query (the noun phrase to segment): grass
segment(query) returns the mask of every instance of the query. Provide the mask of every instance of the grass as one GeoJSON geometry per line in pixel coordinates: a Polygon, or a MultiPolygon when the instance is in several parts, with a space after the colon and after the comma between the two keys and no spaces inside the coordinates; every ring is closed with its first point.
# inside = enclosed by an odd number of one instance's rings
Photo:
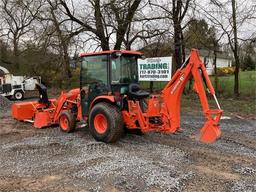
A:
{"type": "MultiPolygon", "coordinates": [[[[218,99],[219,102],[221,107],[224,111],[224,116],[229,116],[243,118],[251,118],[256,119],[256,100],[252,98],[240,99],[222,97],[218,99]]],[[[181,112],[199,115],[203,114],[202,113],[202,111],[200,101],[198,97],[195,93],[191,93],[191,94],[182,96],[181,105],[181,112]]],[[[216,104],[213,98],[209,96],[208,100],[209,104],[212,109],[217,108],[216,104]]]]}
{"type": "MultiPolygon", "coordinates": [[[[254,71],[241,71],[239,76],[239,80],[240,86],[239,85],[241,96],[244,97],[248,97],[255,98],[256,94],[256,72],[254,71]]],[[[231,96],[233,95],[234,83],[234,75],[231,75],[227,76],[223,76],[218,78],[219,80],[219,91],[225,96],[231,96]]]]}
{"type": "MultiPolygon", "coordinates": [[[[218,77],[219,85],[218,90],[216,90],[219,94],[219,102],[221,106],[224,110],[224,114],[223,115],[239,117],[246,118],[256,118],[256,71],[241,71],[239,76],[240,90],[240,97],[235,99],[233,95],[234,79],[234,75],[230,75],[218,77]]],[[[190,93],[190,94],[182,96],[182,102],[181,111],[186,113],[201,114],[202,109],[201,108],[200,101],[195,93],[190,93]]],[[[167,82],[154,82],[153,90],[162,90],[166,83],[167,82]]],[[[149,89],[150,82],[140,82],[140,85],[145,89],[149,89]]],[[[213,98],[209,97],[209,103],[212,108],[216,108],[215,102],[213,98]]],[[[210,78],[214,86],[214,78],[212,75],[210,78]]]]}
{"type": "MultiPolygon", "coordinates": [[[[256,96],[256,72],[254,71],[241,71],[239,76],[239,80],[240,86],[239,85],[241,97],[246,98],[250,97],[251,98],[255,98],[256,96]]],[[[218,88],[219,89],[215,91],[218,92],[220,96],[227,97],[233,97],[234,81],[234,75],[229,75],[225,76],[222,76],[218,77],[219,84],[218,88]]],[[[164,86],[165,86],[167,82],[154,82],[153,90],[162,90],[164,86]]],[[[144,82],[140,82],[141,87],[145,89],[149,89],[150,83],[151,82],[142,81],[144,82]]],[[[213,86],[214,84],[214,78],[212,75],[210,78],[212,82],[213,86]]]]}

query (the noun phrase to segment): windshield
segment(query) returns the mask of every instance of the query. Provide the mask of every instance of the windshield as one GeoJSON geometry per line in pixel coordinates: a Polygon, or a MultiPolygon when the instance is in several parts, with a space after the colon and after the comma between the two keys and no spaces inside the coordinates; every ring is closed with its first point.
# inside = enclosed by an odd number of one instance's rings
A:
{"type": "Polygon", "coordinates": [[[133,55],[128,55],[124,54],[119,57],[111,59],[111,77],[112,81],[111,82],[112,84],[121,83],[137,83],[138,81],[137,61],[137,56],[133,55]]]}

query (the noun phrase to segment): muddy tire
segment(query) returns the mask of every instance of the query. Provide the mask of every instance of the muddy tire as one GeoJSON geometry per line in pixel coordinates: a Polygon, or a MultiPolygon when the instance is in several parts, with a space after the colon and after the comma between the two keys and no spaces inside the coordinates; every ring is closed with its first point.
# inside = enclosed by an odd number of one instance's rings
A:
{"type": "Polygon", "coordinates": [[[16,100],[22,100],[24,97],[24,92],[22,91],[16,91],[14,94],[15,101],[16,100]]]}
{"type": "Polygon", "coordinates": [[[108,103],[106,103],[102,102],[95,105],[92,109],[89,116],[89,128],[92,135],[97,141],[102,141],[107,143],[111,143],[115,142],[122,137],[124,130],[123,125],[123,121],[122,117],[121,112],[117,107],[108,103]]]}
{"type": "Polygon", "coordinates": [[[68,111],[64,111],[66,112],[62,112],[59,117],[59,124],[60,130],[64,132],[69,133],[75,130],[76,124],[76,119],[74,115],[70,112],[68,111]]]}

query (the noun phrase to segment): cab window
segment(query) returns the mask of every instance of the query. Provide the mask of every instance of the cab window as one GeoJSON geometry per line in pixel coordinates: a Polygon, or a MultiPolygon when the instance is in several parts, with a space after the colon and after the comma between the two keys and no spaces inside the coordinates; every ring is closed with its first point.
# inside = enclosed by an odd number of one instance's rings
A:
{"type": "Polygon", "coordinates": [[[121,83],[132,83],[132,82],[136,83],[138,80],[137,61],[137,57],[133,55],[128,55],[124,54],[121,56],[116,58],[112,58],[111,63],[111,82],[112,84],[121,83]]]}
{"type": "Polygon", "coordinates": [[[107,64],[108,60],[107,55],[96,55],[98,56],[94,56],[82,57],[81,76],[81,81],[82,85],[84,85],[92,83],[97,83],[97,82],[106,84],[107,86],[107,78],[108,80],[107,73],[107,64]]]}

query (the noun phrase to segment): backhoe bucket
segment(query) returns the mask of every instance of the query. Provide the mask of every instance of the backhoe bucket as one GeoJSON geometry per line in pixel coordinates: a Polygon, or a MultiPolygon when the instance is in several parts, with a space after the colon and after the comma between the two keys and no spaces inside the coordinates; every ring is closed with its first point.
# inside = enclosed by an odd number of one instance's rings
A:
{"type": "Polygon", "coordinates": [[[221,131],[219,126],[219,122],[222,114],[223,112],[223,110],[219,109],[212,109],[205,112],[207,119],[207,120],[202,128],[200,132],[200,141],[206,143],[212,143],[216,141],[220,136],[221,135],[221,131]]]}
{"type": "Polygon", "coordinates": [[[212,143],[216,141],[220,136],[221,135],[221,131],[217,123],[212,120],[208,121],[207,121],[202,128],[200,132],[200,141],[206,143],[212,143]]]}

